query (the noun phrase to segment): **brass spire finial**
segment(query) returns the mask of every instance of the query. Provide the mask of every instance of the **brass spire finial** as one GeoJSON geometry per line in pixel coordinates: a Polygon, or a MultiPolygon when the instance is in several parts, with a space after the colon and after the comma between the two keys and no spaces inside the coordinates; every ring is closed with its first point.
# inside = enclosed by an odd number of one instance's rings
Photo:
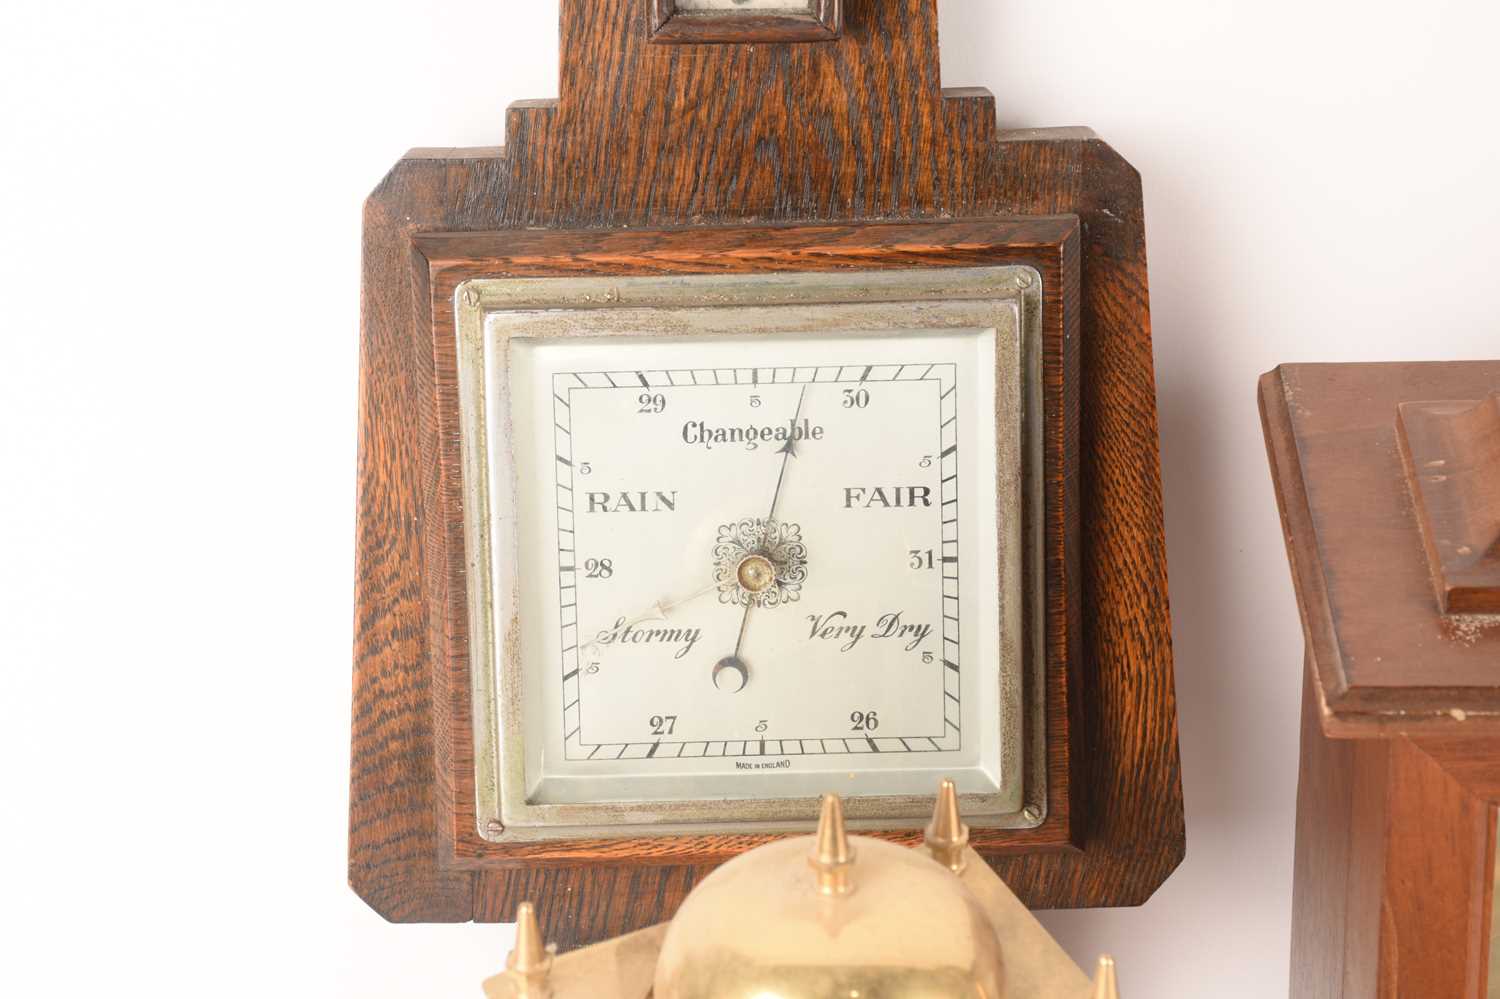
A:
{"type": "Polygon", "coordinates": [[[961,873],[965,865],[964,852],[969,842],[969,828],[961,818],[956,787],[953,780],[944,778],[941,783],[932,820],[925,830],[925,845],[934,858],[955,873],[961,873]]]}
{"type": "Polygon", "coordinates": [[[530,902],[522,902],[518,907],[516,917],[516,933],[514,946],[507,959],[506,967],[515,984],[515,994],[522,999],[546,999],[551,993],[546,984],[554,956],[546,945],[537,921],[534,905],[530,902]]]}
{"type": "Polygon", "coordinates": [[[850,879],[850,869],[854,862],[854,853],[848,839],[841,802],[836,794],[827,794],[823,798],[814,854],[809,857],[809,863],[817,873],[818,892],[827,895],[847,895],[855,888],[850,879]]]}
{"type": "Polygon", "coordinates": [[[1119,999],[1119,994],[1116,977],[1115,963],[1112,957],[1106,955],[1100,957],[1094,982],[1093,999],[1119,999]]]}

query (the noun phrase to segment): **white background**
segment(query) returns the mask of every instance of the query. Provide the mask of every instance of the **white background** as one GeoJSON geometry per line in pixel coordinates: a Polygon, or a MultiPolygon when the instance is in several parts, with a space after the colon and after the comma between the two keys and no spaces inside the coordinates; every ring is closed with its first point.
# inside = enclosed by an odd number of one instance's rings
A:
{"type": "MultiPolygon", "coordinates": [[[[473,996],[504,954],[508,934],[493,927],[392,927],[370,912],[344,887],[360,201],[409,145],[496,145],[508,101],[556,95],[556,4],[481,0],[16,2],[0,5],[0,754],[5,798],[0,829],[0,991],[17,995],[473,996]]],[[[1477,0],[1131,0],[945,0],[944,82],[992,88],[1005,126],[1092,124],[1143,171],[1147,201],[1189,837],[1188,861],[1143,910],[1045,916],[1077,958],[1112,949],[1131,998],[1266,997],[1285,995],[1301,642],[1257,422],[1254,379],[1279,361],[1495,357],[1494,276],[1500,141],[1493,126],[1500,8],[1477,0]]]]}

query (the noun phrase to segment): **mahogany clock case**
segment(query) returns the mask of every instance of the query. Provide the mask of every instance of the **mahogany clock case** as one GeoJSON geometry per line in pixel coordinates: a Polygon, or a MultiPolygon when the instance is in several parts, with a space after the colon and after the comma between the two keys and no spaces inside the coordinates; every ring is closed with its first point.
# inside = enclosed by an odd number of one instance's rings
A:
{"type": "Polygon", "coordinates": [[[939,88],[934,0],[847,0],[836,40],[782,45],[655,45],[637,0],[563,0],[561,99],[512,106],[504,149],[414,150],[395,167],[366,203],[360,402],[357,587],[349,874],[352,887],[386,918],[404,921],[502,920],[533,898],[548,938],[567,948],[662,920],[711,866],[759,841],[747,836],[531,844],[502,851],[472,835],[462,535],[452,436],[456,414],[450,293],[459,275],[750,273],[1028,262],[1058,294],[1048,302],[1045,509],[1047,521],[1047,720],[1049,821],[1036,831],[984,834],[984,856],[1030,907],[1141,904],[1182,860],[1184,831],[1168,621],[1156,415],[1139,176],[1120,156],[1086,130],[998,133],[990,94],[939,88]]]}
{"type": "Polygon", "coordinates": [[[1494,880],[1500,786],[1500,625],[1453,605],[1453,567],[1480,608],[1500,590],[1500,575],[1484,549],[1495,544],[1497,463],[1500,361],[1284,365],[1261,378],[1259,398],[1270,464],[1306,639],[1294,878],[1291,994],[1295,997],[1477,999],[1496,994],[1494,880]]]}

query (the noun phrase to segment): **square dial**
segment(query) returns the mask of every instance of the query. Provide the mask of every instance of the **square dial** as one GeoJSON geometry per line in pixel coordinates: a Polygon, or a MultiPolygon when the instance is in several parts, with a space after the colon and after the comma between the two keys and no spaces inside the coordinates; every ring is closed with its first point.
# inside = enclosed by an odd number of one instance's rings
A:
{"type": "MultiPolygon", "coordinates": [[[[945,775],[992,814],[1019,825],[1026,779],[1023,714],[1026,546],[1032,541],[1021,493],[1031,449],[1023,427],[1035,355],[1028,347],[1023,296],[916,302],[896,278],[880,277],[708,278],[603,282],[574,290],[584,308],[475,308],[461,370],[467,407],[488,431],[469,440],[470,503],[491,512],[469,541],[478,567],[476,698],[476,752],[481,808],[488,787],[507,837],[586,829],[609,836],[611,817],[684,827],[797,817],[830,787],[845,795],[856,818],[864,801],[917,801],[945,775]]],[[[972,282],[1031,289],[1001,268],[944,274],[944,291],[972,282]]],[[[536,291],[523,285],[511,291],[530,303],[536,291]]]]}
{"type": "MultiPolygon", "coordinates": [[[[790,757],[953,752],[962,747],[959,405],[958,364],[919,360],[909,364],[882,363],[558,372],[552,375],[558,503],[555,524],[564,758],[576,761],[732,758],[786,768],[790,757]]],[[[870,355],[884,361],[890,345],[866,340],[870,355]]]]}

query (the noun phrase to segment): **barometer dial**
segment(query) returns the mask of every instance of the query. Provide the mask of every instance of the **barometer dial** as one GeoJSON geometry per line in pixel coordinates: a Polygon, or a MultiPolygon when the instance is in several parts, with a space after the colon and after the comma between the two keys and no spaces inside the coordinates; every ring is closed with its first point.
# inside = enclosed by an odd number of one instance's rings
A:
{"type": "Polygon", "coordinates": [[[834,753],[921,753],[958,745],[962,735],[960,668],[959,487],[954,364],[783,368],[751,369],[556,374],[557,465],[561,502],[557,530],[559,595],[578,599],[563,615],[564,751],[569,758],[775,757],[834,753]]]}
{"type": "Polygon", "coordinates": [[[781,829],[812,821],[820,795],[836,787],[855,821],[921,824],[939,778],[953,778],[975,823],[1029,829],[1045,822],[1045,758],[1041,752],[1039,642],[1027,640],[1042,605],[1025,594],[1040,581],[1039,463],[1041,278],[1028,266],[868,272],[470,280],[456,289],[466,565],[477,815],[484,838],[527,841],[753,828],[781,829]]]}
{"type": "Polygon", "coordinates": [[[832,772],[856,792],[903,793],[906,777],[930,784],[933,772],[970,772],[972,790],[993,790],[996,775],[985,770],[983,726],[1000,715],[993,675],[1000,630],[996,521],[994,333],[973,330],[932,334],[757,338],[512,341],[514,391],[531,432],[520,460],[521,573],[527,623],[524,666],[539,709],[529,743],[534,787],[543,799],[746,796],[779,784],[823,786],[832,772]]]}

